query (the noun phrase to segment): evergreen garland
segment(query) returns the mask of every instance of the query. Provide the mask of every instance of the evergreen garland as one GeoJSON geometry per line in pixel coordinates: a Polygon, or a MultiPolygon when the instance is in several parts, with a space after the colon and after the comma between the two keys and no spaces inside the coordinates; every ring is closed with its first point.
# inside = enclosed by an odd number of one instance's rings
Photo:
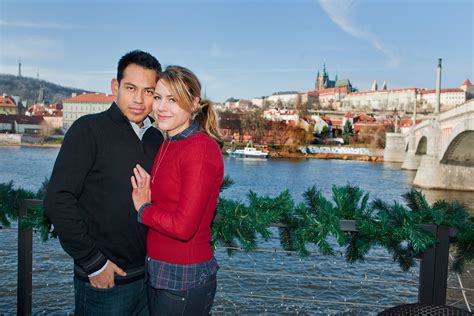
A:
{"type": "MultiPolygon", "coordinates": [[[[450,203],[442,200],[429,205],[422,192],[412,189],[404,195],[406,206],[396,202],[387,203],[379,199],[369,202],[369,194],[354,185],[332,186],[332,198],[328,200],[316,186],[311,187],[303,193],[303,202],[297,205],[287,189],[275,197],[261,196],[250,190],[246,196],[247,202],[220,197],[214,222],[212,226],[212,245],[226,245],[230,256],[236,247],[251,252],[257,247],[257,238],[269,239],[272,235],[271,226],[277,226],[281,245],[284,250],[295,251],[301,256],[309,256],[308,245],[313,243],[324,255],[334,255],[335,252],[329,241],[333,237],[339,246],[344,247],[346,260],[351,263],[363,260],[372,247],[378,245],[386,248],[404,272],[414,265],[415,259],[437,242],[434,236],[421,228],[419,224],[430,224],[450,226],[457,230],[456,238],[451,241],[456,247],[452,269],[457,272],[461,272],[468,261],[474,260],[474,217],[469,215],[464,206],[457,202],[450,203]],[[355,220],[357,232],[344,232],[339,225],[342,219],[355,220]]],[[[11,220],[16,220],[20,201],[24,199],[43,199],[47,183],[46,179],[38,192],[34,193],[20,188],[15,190],[13,182],[0,184],[0,220],[2,225],[9,226],[11,220]]],[[[29,209],[27,216],[20,222],[20,228],[30,228],[39,233],[43,240],[57,237],[51,225],[44,215],[43,209],[29,209]]],[[[221,191],[231,186],[234,182],[226,176],[221,187],[221,191]]]]}

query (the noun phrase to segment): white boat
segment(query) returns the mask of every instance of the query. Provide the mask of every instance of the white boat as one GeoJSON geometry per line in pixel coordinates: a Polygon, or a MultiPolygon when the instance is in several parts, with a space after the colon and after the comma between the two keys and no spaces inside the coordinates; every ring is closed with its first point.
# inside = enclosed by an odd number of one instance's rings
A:
{"type": "Polygon", "coordinates": [[[268,158],[268,153],[267,153],[253,147],[248,146],[243,149],[230,150],[227,150],[228,155],[231,157],[238,158],[249,158],[264,159],[268,158]]]}

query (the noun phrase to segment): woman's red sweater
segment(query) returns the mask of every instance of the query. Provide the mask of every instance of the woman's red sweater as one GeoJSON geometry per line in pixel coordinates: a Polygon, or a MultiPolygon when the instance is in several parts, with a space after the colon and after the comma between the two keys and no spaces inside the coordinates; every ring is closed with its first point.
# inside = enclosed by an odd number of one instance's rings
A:
{"type": "Polygon", "coordinates": [[[180,264],[189,264],[209,261],[212,257],[211,236],[211,225],[217,205],[220,188],[223,179],[224,167],[221,151],[216,141],[201,131],[183,140],[163,142],[156,156],[151,176],[154,180],[151,184],[151,199],[152,205],[145,208],[142,213],[142,223],[149,227],[147,238],[147,253],[149,257],[159,261],[180,264]]]}

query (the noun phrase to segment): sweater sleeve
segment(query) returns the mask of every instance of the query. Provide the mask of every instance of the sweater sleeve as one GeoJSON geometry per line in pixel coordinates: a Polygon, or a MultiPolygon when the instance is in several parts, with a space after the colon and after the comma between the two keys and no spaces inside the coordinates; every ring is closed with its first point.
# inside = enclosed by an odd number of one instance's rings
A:
{"type": "Polygon", "coordinates": [[[141,216],[141,220],[143,224],[170,237],[183,241],[188,241],[195,235],[201,223],[202,218],[206,211],[211,194],[221,185],[215,181],[221,181],[222,166],[211,161],[214,160],[208,155],[215,155],[215,151],[209,149],[208,146],[195,146],[190,150],[186,149],[186,158],[182,160],[180,164],[181,174],[181,188],[177,208],[171,210],[163,205],[156,201],[142,210],[141,216]]]}
{"type": "Polygon", "coordinates": [[[95,242],[89,237],[86,221],[79,205],[79,200],[86,178],[94,163],[96,151],[94,138],[87,121],[80,119],[71,126],[66,135],[55,163],[44,202],[45,214],[52,223],[64,250],[89,274],[96,272],[107,263],[107,259],[96,247],[95,242]]]}

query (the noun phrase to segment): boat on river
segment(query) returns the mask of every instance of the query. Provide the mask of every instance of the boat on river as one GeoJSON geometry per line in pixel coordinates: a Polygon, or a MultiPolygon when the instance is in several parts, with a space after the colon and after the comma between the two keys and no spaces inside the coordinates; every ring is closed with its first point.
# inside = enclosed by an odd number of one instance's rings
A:
{"type": "Polygon", "coordinates": [[[256,159],[264,159],[268,158],[268,152],[265,152],[259,149],[249,146],[248,146],[243,149],[229,149],[227,150],[227,154],[231,157],[237,158],[256,159]]]}

